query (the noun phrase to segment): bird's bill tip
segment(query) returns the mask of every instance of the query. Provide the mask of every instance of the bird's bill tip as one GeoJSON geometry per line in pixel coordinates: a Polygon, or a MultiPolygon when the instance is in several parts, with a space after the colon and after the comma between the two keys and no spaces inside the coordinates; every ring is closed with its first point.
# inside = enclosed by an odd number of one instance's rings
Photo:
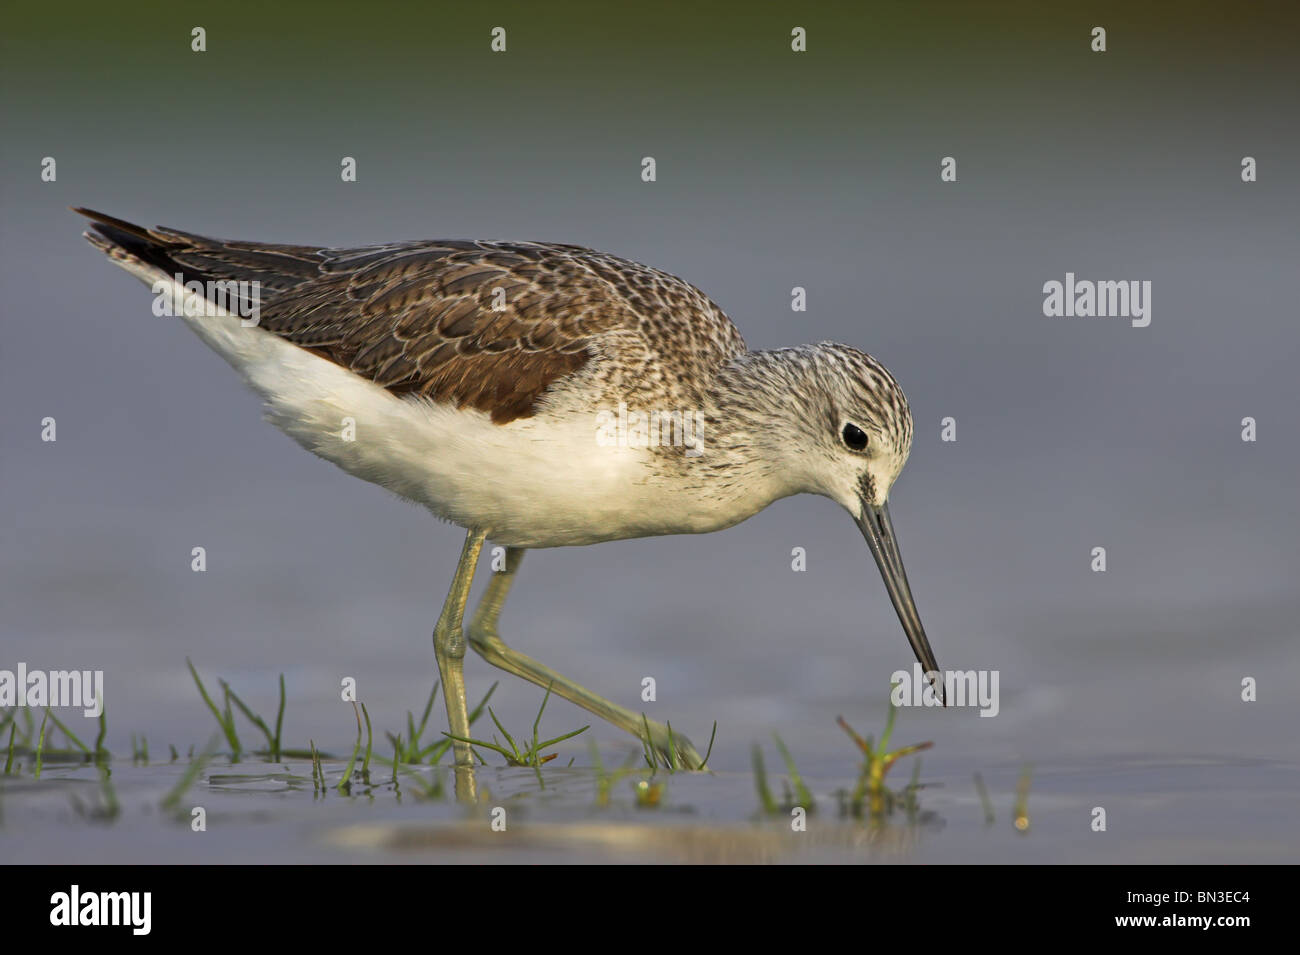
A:
{"type": "Polygon", "coordinates": [[[920,619],[903,564],[887,503],[878,507],[864,499],[857,522],[879,568],[888,593],[910,644],[925,673],[935,675],[936,690],[943,701],[943,683],[936,659],[920,619]]]}

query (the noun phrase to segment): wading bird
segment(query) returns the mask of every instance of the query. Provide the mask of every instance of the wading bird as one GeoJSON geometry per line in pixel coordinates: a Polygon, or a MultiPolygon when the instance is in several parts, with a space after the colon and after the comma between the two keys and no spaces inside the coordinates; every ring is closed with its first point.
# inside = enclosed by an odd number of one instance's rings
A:
{"type": "MultiPolygon", "coordinates": [[[[890,373],[868,354],[834,342],[751,353],[729,318],[697,288],[676,277],[611,255],[571,245],[488,241],[410,241],[343,249],[216,240],[167,228],[146,228],[80,208],[93,224],[85,236],[112,261],[170,298],[194,333],[232,365],[266,404],[269,420],[306,449],[363,479],[380,485],[467,529],[463,550],[432,638],[452,736],[470,735],[462,664],[467,642],[490,663],[572,701],[667,754],[669,729],[593,693],[507,645],[498,634],[498,617],[525,550],[658,535],[709,532],[736,525],[778,499],[798,493],[823,494],[848,510],[870,547],[909,642],[926,673],[938,669],[910,591],[886,501],[909,452],[914,429],[906,398],[890,373]],[[504,570],[494,574],[466,633],[462,619],[484,539],[507,547],[504,570]],[[699,421],[689,442],[644,427],[645,420],[677,422],[699,421]],[[643,423],[619,440],[598,440],[615,412],[643,423]]],[[[677,757],[692,769],[703,761],[686,738],[673,734],[677,757]]],[[[470,765],[469,745],[456,743],[457,766],[470,765]]]]}

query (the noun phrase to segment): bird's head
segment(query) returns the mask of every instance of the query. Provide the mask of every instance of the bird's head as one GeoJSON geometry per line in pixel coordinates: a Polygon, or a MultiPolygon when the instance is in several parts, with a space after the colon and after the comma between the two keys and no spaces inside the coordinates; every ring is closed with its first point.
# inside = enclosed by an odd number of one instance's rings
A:
{"type": "Polygon", "coordinates": [[[810,385],[804,393],[807,404],[805,426],[812,424],[814,433],[804,435],[809,444],[806,477],[815,484],[815,492],[833,499],[857,518],[865,507],[878,509],[886,505],[890,491],[910,453],[913,431],[913,422],[907,400],[894,378],[877,360],[859,350],[833,343],[821,343],[806,350],[809,364],[802,379],[810,385]]]}
{"type": "Polygon", "coordinates": [[[914,426],[907,400],[893,376],[873,357],[850,347],[830,342],[798,350],[800,392],[798,398],[801,427],[799,457],[804,489],[832,498],[850,513],[868,543],[911,646],[926,673],[938,669],[915,604],[895,536],[888,505],[890,491],[909,455],[914,426]]]}

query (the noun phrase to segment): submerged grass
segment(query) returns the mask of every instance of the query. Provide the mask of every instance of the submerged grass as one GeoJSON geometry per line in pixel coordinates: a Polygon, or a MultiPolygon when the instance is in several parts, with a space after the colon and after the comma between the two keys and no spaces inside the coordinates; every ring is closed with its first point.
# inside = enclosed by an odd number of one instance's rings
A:
{"type": "Polygon", "coordinates": [[[752,765],[760,808],[763,813],[769,815],[789,814],[794,808],[802,808],[809,813],[815,812],[815,800],[804,782],[788,749],[777,734],[773,734],[777,748],[786,765],[788,776],[782,782],[784,790],[783,799],[779,801],[775,798],[768,782],[762,750],[756,743],[752,751],[752,765]]]}
{"type": "Polygon", "coordinates": [[[609,806],[613,788],[624,778],[632,772],[636,761],[636,752],[632,753],[622,766],[612,772],[607,772],[602,761],[597,744],[591,739],[589,748],[593,767],[596,775],[597,792],[595,805],[599,808],[605,808],[609,806]]]}
{"type": "Polygon", "coordinates": [[[218,737],[214,736],[207,744],[199,756],[190,759],[185,771],[175,785],[163,798],[160,802],[160,808],[165,812],[176,813],[180,806],[180,802],[185,794],[192,786],[208,763],[216,756],[218,737]]]}
{"type": "Polygon", "coordinates": [[[1030,823],[1027,805],[1031,780],[1032,768],[1031,764],[1026,764],[1023,768],[1017,784],[1016,797],[1013,812],[1013,824],[1018,831],[1023,833],[1029,830],[1030,823]]]}
{"type": "Polygon", "coordinates": [[[996,815],[990,798],[982,776],[979,772],[975,772],[973,777],[976,790],[979,797],[984,815],[984,822],[986,826],[992,826],[996,821],[996,815]]]}
{"type": "Polygon", "coordinates": [[[122,810],[111,779],[111,770],[107,760],[97,760],[95,766],[99,778],[100,792],[98,804],[88,804],[83,802],[74,791],[71,795],[71,801],[75,812],[80,816],[91,821],[110,823],[117,819],[122,810]]]}
{"type": "Polygon", "coordinates": [[[42,769],[46,721],[48,718],[49,713],[47,708],[46,714],[41,723],[40,731],[35,753],[35,767],[34,774],[36,779],[40,778],[42,769]]]}

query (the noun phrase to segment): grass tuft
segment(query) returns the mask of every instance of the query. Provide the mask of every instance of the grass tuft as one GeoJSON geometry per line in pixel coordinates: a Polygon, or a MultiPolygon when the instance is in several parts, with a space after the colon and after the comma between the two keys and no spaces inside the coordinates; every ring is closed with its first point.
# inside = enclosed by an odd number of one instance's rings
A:
{"type": "Polygon", "coordinates": [[[859,778],[848,803],[849,812],[860,819],[865,808],[871,819],[878,820],[893,812],[903,796],[890,790],[884,784],[886,775],[899,759],[931,748],[934,744],[928,741],[903,747],[893,751],[888,749],[898,711],[891,703],[885,729],[877,746],[870,737],[864,740],[842,717],[837,717],[837,723],[848,734],[865,758],[859,778]]]}
{"type": "MultiPolygon", "coordinates": [[[[555,758],[558,754],[542,755],[545,749],[576,736],[589,729],[589,724],[578,729],[547,740],[539,740],[539,726],[551,692],[549,686],[533,724],[531,744],[522,749],[489,707],[487,712],[505,741],[505,746],[494,736],[492,742],[443,733],[448,739],[467,743],[474,747],[488,749],[503,756],[507,766],[530,767],[540,771],[543,764],[555,758]]],[[[485,763],[482,756],[475,752],[476,757],[485,763]]]]}

